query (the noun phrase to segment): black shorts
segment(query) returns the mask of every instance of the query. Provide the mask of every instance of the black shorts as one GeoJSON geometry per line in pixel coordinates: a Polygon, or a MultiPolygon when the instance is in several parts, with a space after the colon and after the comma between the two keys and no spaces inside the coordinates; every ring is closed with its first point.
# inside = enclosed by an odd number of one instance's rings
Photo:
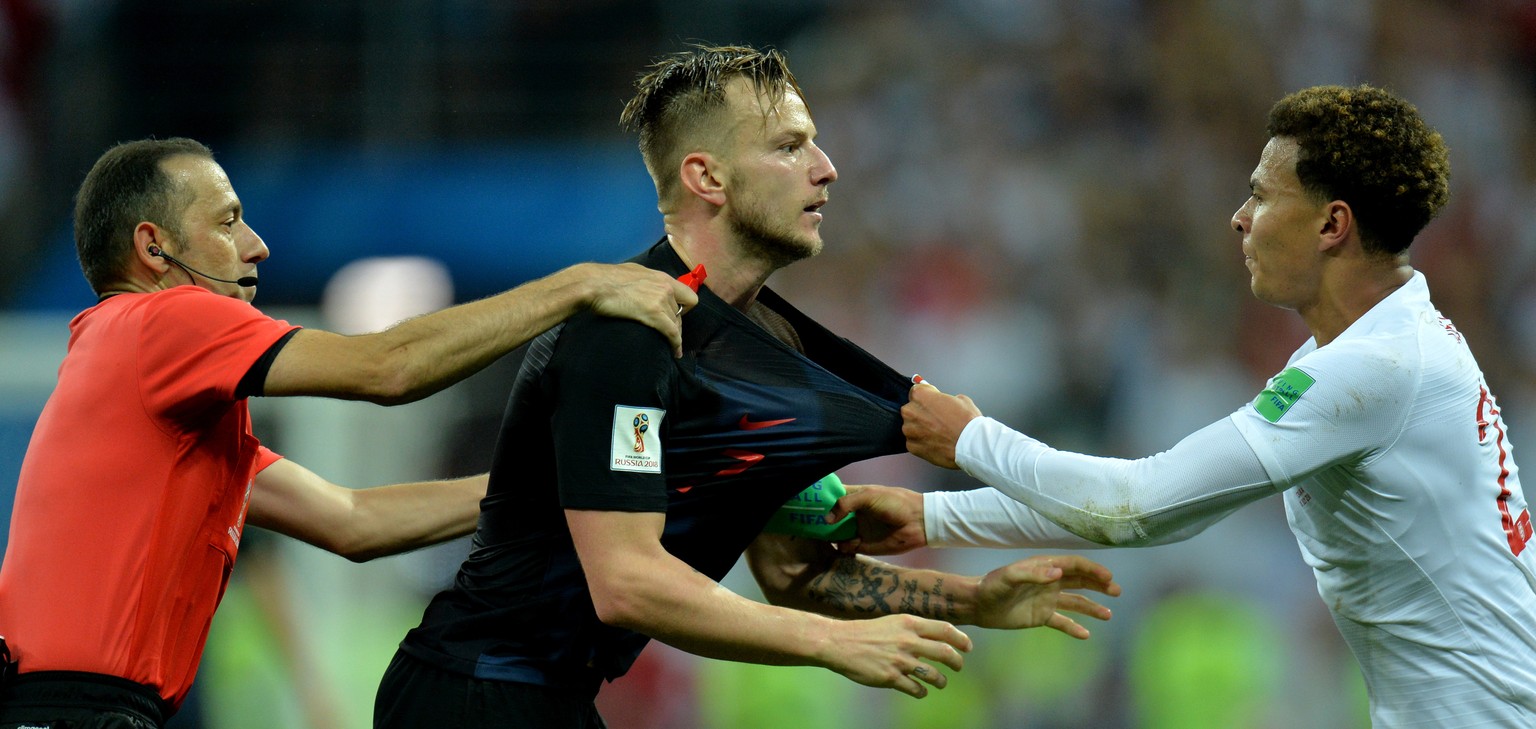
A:
{"type": "Polygon", "coordinates": [[[116,677],[85,673],[49,672],[26,673],[12,679],[0,689],[0,729],[160,729],[172,712],[167,703],[147,687],[116,677]]]}
{"type": "Polygon", "coordinates": [[[374,729],[439,729],[446,726],[461,729],[607,729],[595,706],[592,692],[561,689],[521,683],[483,680],[448,672],[397,651],[381,681],[374,707],[374,729]]]}

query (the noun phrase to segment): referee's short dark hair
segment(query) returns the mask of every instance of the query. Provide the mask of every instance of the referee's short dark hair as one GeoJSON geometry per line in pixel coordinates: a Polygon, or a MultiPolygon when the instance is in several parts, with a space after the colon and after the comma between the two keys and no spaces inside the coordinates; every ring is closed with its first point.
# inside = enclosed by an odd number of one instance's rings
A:
{"type": "Polygon", "coordinates": [[[95,163],[83,181],[75,198],[74,231],[77,254],[84,277],[98,294],[123,276],[135,229],[140,222],[152,222],[180,238],[180,218],[190,201],[188,192],[164,171],[161,164],[169,158],[185,155],[213,159],[212,150],[196,140],[178,137],[166,139],[147,139],[120,143],[107,150],[95,163]]]}

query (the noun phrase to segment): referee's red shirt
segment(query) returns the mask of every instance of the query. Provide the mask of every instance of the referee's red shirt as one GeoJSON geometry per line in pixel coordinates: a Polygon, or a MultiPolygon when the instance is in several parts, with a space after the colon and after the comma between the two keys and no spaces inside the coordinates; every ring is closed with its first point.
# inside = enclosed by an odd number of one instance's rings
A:
{"type": "Polygon", "coordinates": [[[247,303],[188,285],[152,294],[116,294],[71,321],[71,339],[55,388],[36,426],[21,469],[7,552],[0,568],[0,627],[23,671],[68,670],[108,674],[148,685],[179,707],[194,677],[215,608],[222,596],[237,552],[254,474],[279,458],[252,436],[247,403],[234,397],[238,381],[269,347],[295,326],[267,317],[247,303]]]}

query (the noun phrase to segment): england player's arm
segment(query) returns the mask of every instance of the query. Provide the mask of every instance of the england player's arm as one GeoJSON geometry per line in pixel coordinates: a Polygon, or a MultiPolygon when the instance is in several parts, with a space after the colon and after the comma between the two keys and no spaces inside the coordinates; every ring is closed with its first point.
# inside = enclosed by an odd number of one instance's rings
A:
{"type": "Polygon", "coordinates": [[[1038,547],[1047,545],[1072,548],[1154,546],[1189,539],[1242,506],[1278,493],[1262,465],[1231,421],[1221,420],[1183,439],[1168,451],[1142,459],[1104,458],[1056,450],[988,418],[978,417],[968,425],[958,453],[967,473],[994,488],[922,495],[924,533],[930,546],[1038,547]]]}
{"type": "Polygon", "coordinates": [[[841,546],[846,551],[875,555],[901,553],[921,546],[1084,549],[1166,544],[1194,536],[1242,505],[1277,493],[1267,473],[1235,427],[1224,420],[1194,433],[1168,451],[1142,460],[1102,458],[1055,450],[982,415],[968,397],[944,395],[926,383],[913,388],[911,401],[903,410],[909,451],[943,467],[960,468],[993,488],[921,494],[903,489],[880,486],[851,487],[830,513],[833,520],[854,512],[859,523],[859,539],[841,546]]]}
{"type": "MultiPolygon", "coordinates": [[[[1270,477],[1235,426],[1225,419],[1194,433],[1163,453],[1137,460],[1096,457],[1056,450],[980,414],[968,398],[947,396],[928,385],[918,385],[903,413],[911,451],[939,465],[958,467],[994,488],[922,495],[919,507],[911,509],[916,495],[890,499],[909,506],[905,519],[921,521],[921,544],[932,546],[1016,547],[1049,545],[1068,548],[1148,546],[1188,539],[1241,506],[1276,493],[1270,477]]],[[[852,494],[834,513],[853,508],[878,494],[864,492],[852,494]]],[[[862,549],[891,551],[877,537],[862,549]]]]}
{"type": "MultiPolygon", "coordinates": [[[[916,386],[904,414],[910,450],[935,464],[961,468],[993,489],[923,495],[920,515],[926,543],[933,546],[1036,546],[1041,540],[1068,547],[1060,529],[1091,544],[1106,546],[1147,546],[1187,539],[1245,504],[1273,495],[1329,466],[1364,458],[1401,427],[1408,368],[1371,352],[1339,347],[1315,352],[1271,380],[1269,389],[1233,414],[1186,437],[1168,451],[1137,460],[1104,458],[1057,450],[981,415],[968,398],[944,395],[928,385],[916,386]]],[[[833,511],[838,515],[879,494],[850,494],[850,502],[833,511]]],[[[910,498],[890,501],[910,504],[910,498]]]]}
{"type": "Polygon", "coordinates": [[[893,614],[911,614],[991,628],[1025,628],[1047,626],[1084,640],[1090,633],[1064,613],[1073,612],[1102,620],[1110,619],[1110,611],[1090,598],[1064,590],[1089,589],[1116,597],[1121,591],[1107,568],[1080,556],[1038,556],[1021,560],[976,577],[892,565],[863,556],[841,554],[827,542],[787,535],[764,533],[753,542],[747,553],[749,567],[769,602],[844,619],[861,619],[893,614]]]}

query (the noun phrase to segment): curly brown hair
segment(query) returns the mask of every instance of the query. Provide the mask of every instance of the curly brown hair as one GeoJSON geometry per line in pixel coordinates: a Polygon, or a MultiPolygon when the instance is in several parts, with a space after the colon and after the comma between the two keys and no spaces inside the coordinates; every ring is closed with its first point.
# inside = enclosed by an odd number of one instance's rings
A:
{"type": "Polygon", "coordinates": [[[619,122],[624,130],[638,132],[640,150],[662,200],[669,199],[678,186],[678,167],[683,157],[704,144],[719,143],[723,125],[717,124],[717,114],[726,107],[725,84],[737,77],[747,77],[763,95],[766,111],[771,112],[788,92],[804,97],[781,52],[774,49],[759,50],[749,47],[696,44],[689,49],[666,56],[655,62],[635,81],[636,94],[624,107],[619,122]]]}
{"type": "Polygon", "coordinates": [[[1288,95],[1275,104],[1268,115],[1268,136],[1296,139],[1300,149],[1295,171],[1304,189],[1324,200],[1341,200],[1349,204],[1355,215],[1365,250],[1394,255],[1406,250],[1416,235],[1438,214],[1449,199],[1449,165],[1447,148],[1440,134],[1427,125],[1413,105],[1385,90],[1362,84],[1356,87],[1315,86],[1288,95]]]}

